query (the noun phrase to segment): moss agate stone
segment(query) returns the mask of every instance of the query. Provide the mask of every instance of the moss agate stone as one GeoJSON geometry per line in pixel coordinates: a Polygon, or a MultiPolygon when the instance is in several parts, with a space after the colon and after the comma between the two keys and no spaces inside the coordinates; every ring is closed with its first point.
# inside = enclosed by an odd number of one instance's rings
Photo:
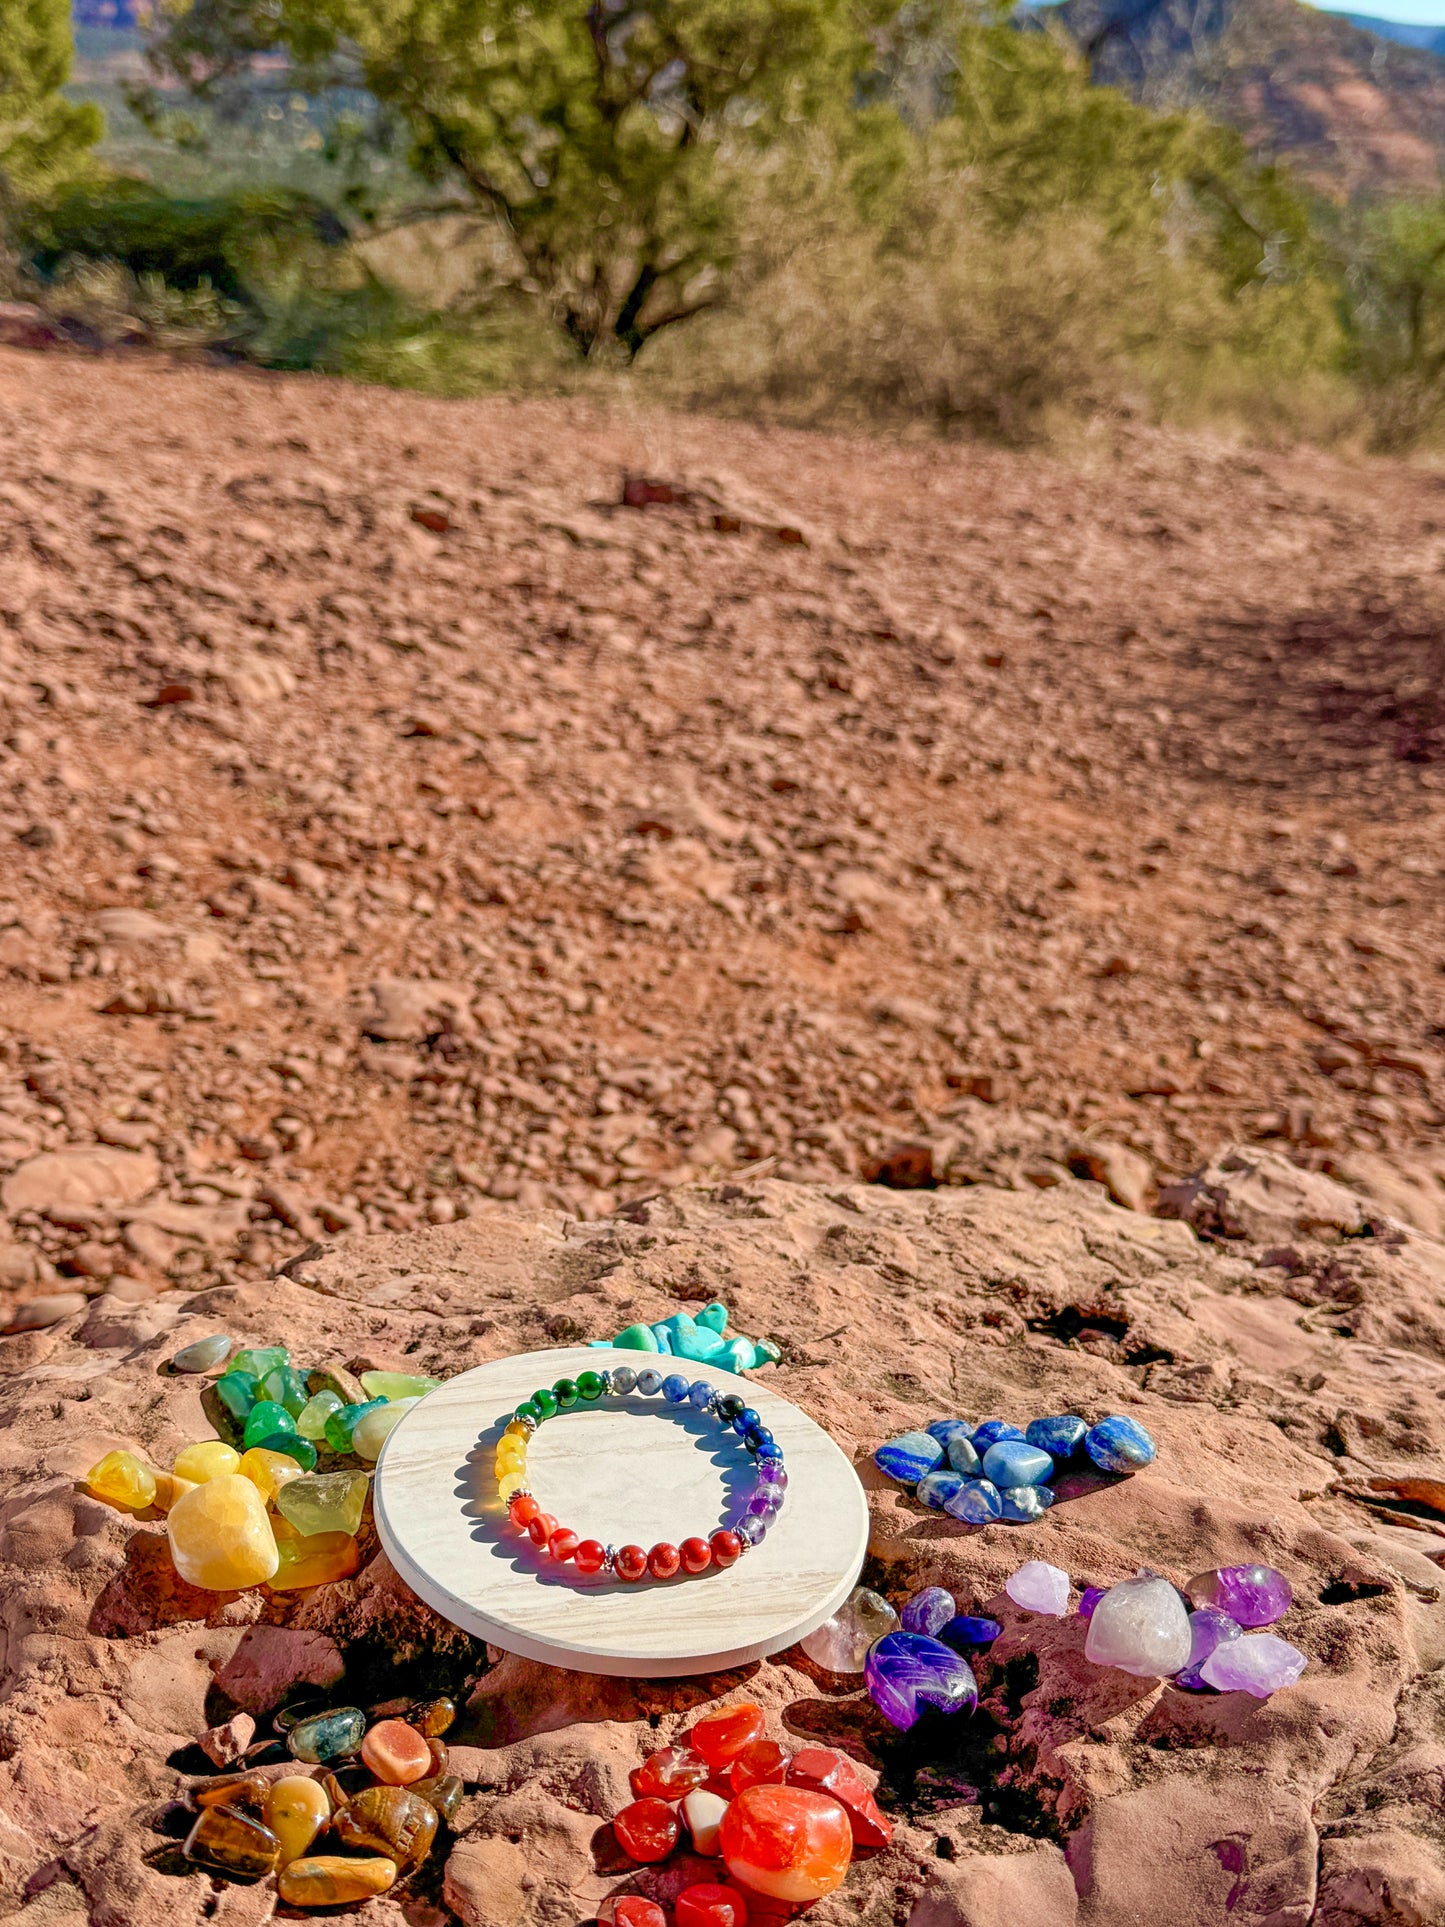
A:
{"type": "Polygon", "coordinates": [[[296,1723],[287,1734],[287,1746],[293,1757],[311,1764],[321,1764],[350,1758],[359,1751],[366,1731],[366,1715],[358,1708],[340,1708],[313,1715],[296,1723]]]}
{"type": "Polygon", "coordinates": [[[884,1636],[868,1653],[864,1668],[869,1695],[890,1723],[905,1732],[915,1724],[927,1706],[949,1714],[971,1709],[977,1704],[977,1684],[969,1663],[956,1651],[933,1638],[899,1631],[884,1636]]]}

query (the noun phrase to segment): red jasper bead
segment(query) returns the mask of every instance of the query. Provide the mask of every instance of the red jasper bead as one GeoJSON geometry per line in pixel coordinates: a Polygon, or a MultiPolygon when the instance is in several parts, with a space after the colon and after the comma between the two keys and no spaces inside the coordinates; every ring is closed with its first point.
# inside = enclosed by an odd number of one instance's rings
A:
{"type": "Polygon", "coordinates": [[[541,1511],[540,1503],[529,1493],[517,1493],[511,1498],[508,1508],[509,1517],[513,1524],[525,1528],[541,1511]]]}
{"type": "Polygon", "coordinates": [[[677,1547],[667,1542],[660,1542],[652,1548],[647,1557],[648,1570],[653,1578],[659,1580],[669,1579],[676,1575],[680,1567],[680,1554],[677,1547]]]}
{"type": "Polygon", "coordinates": [[[539,1511],[529,1522],[527,1528],[528,1534],[534,1545],[545,1548],[553,1533],[558,1530],[559,1523],[552,1515],[539,1511]]]}
{"type": "Polygon", "coordinates": [[[573,1557],[580,1542],[578,1534],[567,1528],[560,1528],[550,1535],[547,1548],[551,1557],[558,1562],[565,1562],[573,1557]]]}
{"type": "Polygon", "coordinates": [[[622,1808],[612,1821],[614,1834],[625,1852],[634,1860],[644,1864],[664,1860],[677,1844],[680,1834],[679,1820],[674,1810],[664,1799],[646,1796],[622,1808]]]}
{"type": "Polygon", "coordinates": [[[578,1570],[588,1575],[602,1570],[605,1563],[605,1549],[601,1542],[594,1539],[583,1539],[574,1548],[573,1561],[578,1570]]]}
{"type": "Polygon", "coordinates": [[[624,1545],[616,1550],[614,1567],[617,1577],[625,1581],[633,1582],[641,1580],[648,1571],[648,1558],[646,1553],[639,1545],[624,1545]]]}
{"type": "Polygon", "coordinates": [[[765,1739],[752,1742],[743,1748],[727,1770],[733,1792],[739,1793],[754,1784],[783,1784],[788,1778],[789,1754],[779,1743],[765,1739]]]}
{"type": "Polygon", "coordinates": [[[690,1537],[681,1542],[678,1548],[682,1569],[689,1574],[697,1574],[707,1569],[713,1558],[712,1549],[706,1540],[699,1537],[690,1537]]]}
{"type": "Polygon", "coordinates": [[[682,1890],[678,1895],[675,1904],[676,1927],[747,1927],[748,1909],[744,1897],[736,1889],[716,1883],[700,1883],[682,1890]]]}
{"type": "Polygon", "coordinates": [[[750,1702],[742,1702],[719,1710],[702,1718],[685,1734],[685,1741],[715,1769],[727,1766],[763,1734],[765,1718],[761,1708],[750,1702]]]}
{"type": "Polygon", "coordinates": [[[638,1895],[625,1895],[617,1898],[612,1906],[611,1919],[614,1927],[666,1927],[666,1913],[660,1904],[644,1896],[638,1895]]]}
{"type": "Polygon", "coordinates": [[[653,1796],[679,1802],[691,1790],[704,1784],[711,1773],[707,1762],[686,1746],[668,1746],[648,1756],[629,1776],[632,1792],[636,1798],[653,1796]]]}
{"type": "Polygon", "coordinates": [[[741,1556],[742,1542],[737,1534],[727,1529],[719,1529],[710,1536],[709,1545],[713,1562],[721,1568],[730,1567],[741,1556]]]}

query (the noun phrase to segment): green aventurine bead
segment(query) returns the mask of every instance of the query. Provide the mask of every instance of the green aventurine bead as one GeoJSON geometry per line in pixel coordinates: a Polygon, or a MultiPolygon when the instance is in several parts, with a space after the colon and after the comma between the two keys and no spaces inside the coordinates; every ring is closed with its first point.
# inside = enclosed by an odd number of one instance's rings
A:
{"type": "Polygon", "coordinates": [[[569,1409],[577,1404],[579,1393],[577,1381],[563,1377],[554,1383],[552,1390],[559,1407],[564,1410],[569,1409]]]}
{"type": "Polygon", "coordinates": [[[352,1448],[352,1435],[356,1425],[364,1414],[387,1403],[384,1399],[377,1399],[358,1404],[348,1405],[333,1413],[326,1420],[324,1435],[327,1446],[335,1452],[349,1452],[352,1448]]]}
{"type": "Polygon", "coordinates": [[[442,1381],[432,1377],[377,1371],[366,1371],[360,1374],[361,1385],[369,1398],[381,1398],[392,1401],[410,1397],[420,1397],[437,1388],[442,1381]]]}
{"type": "Polygon", "coordinates": [[[277,1434],[296,1435],[295,1421],[285,1407],[271,1400],[261,1399],[251,1410],[246,1420],[243,1445],[248,1449],[277,1434]]]}
{"type": "Polygon", "coordinates": [[[255,1377],[232,1368],[215,1381],[212,1389],[227,1411],[237,1418],[243,1420],[247,1417],[259,1394],[259,1385],[255,1377]]]}
{"type": "Polygon", "coordinates": [[[331,1415],[343,1409],[345,1402],[339,1395],[330,1391],[322,1391],[311,1397],[297,1416],[296,1423],[299,1436],[317,1443],[324,1439],[326,1422],[331,1415]]]}
{"type": "Polygon", "coordinates": [[[303,1380],[295,1370],[288,1366],[272,1369],[261,1382],[262,1396],[283,1406],[293,1418],[297,1417],[308,1401],[308,1394],[303,1380]]]}
{"type": "Polygon", "coordinates": [[[277,1432],[255,1441],[260,1448],[289,1456],[306,1471],[312,1471],[317,1461],[316,1448],[311,1442],[300,1437],[294,1432],[285,1433],[277,1432]]]}
{"type": "Polygon", "coordinates": [[[615,1347],[656,1353],[660,1348],[656,1335],[649,1326],[642,1324],[635,1324],[621,1331],[612,1342],[615,1347]]]}
{"type": "Polygon", "coordinates": [[[540,1423],[543,1416],[538,1406],[532,1401],[528,1400],[519,1405],[514,1412],[514,1418],[518,1420],[530,1420],[535,1424],[540,1423]]]}
{"type": "Polygon", "coordinates": [[[366,1716],[360,1709],[344,1708],[330,1711],[302,1720],[292,1727],[287,1735],[287,1746],[294,1758],[314,1764],[350,1757],[359,1750],[366,1728],[366,1716]]]}
{"type": "Polygon", "coordinates": [[[240,1350],[231,1362],[231,1369],[242,1372],[259,1380],[269,1372],[290,1365],[289,1351],[282,1345],[240,1350]]]}
{"type": "Polygon", "coordinates": [[[581,1399],[586,1402],[594,1402],[601,1398],[606,1388],[605,1380],[595,1371],[585,1370],[578,1375],[577,1388],[581,1399]]]}
{"type": "Polygon", "coordinates": [[[559,1408],[558,1400],[550,1388],[541,1388],[532,1394],[532,1402],[544,1419],[557,1415],[559,1408]]]}
{"type": "Polygon", "coordinates": [[[303,1535],[340,1532],[355,1536],[360,1527],[370,1481],[365,1473],[342,1471],[323,1475],[310,1475],[290,1480],[279,1488],[276,1498],[276,1509],[303,1535]]]}

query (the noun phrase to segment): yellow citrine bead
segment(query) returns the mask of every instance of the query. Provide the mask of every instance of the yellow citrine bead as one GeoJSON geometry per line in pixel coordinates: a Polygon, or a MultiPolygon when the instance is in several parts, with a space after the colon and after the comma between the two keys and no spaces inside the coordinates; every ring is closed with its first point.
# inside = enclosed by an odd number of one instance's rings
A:
{"type": "Polygon", "coordinates": [[[180,1576],[196,1586],[219,1591],[237,1590],[273,1578],[280,1556],[262,1496],[250,1480],[238,1475],[222,1475],[197,1486],[174,1503],[166,1522],[172,1557],[180,1576]]]}
{"type": "Polygon", "coordinates": [[[251,1447],[240,1457],[238,1468],[240,1475],[250,1479],[268,1505],[274,1504],[278,1490],[291,1480],[302,1475],[303,1469],[297,1461],[288,1455],[261,1447],[251,1447]]]}
{"type": "Polygon", "coordinates": [[[510,1451],[503,1448],[498,1450],[495,1456],[495,1468],[500,1470],[510,1466],[520,1467],[526,1463],[526,1453],[519,1450],[510,1451]]]}
{"type": "Polygon", "coordinates": [[[262,1813],[264,1823],[282,1844],[277,1864],[284,1866],[305,1854],[331,1815],[331,1802],[320,1782],[301,1775],[287,1775],[271,1783],[265,1795],[262,1813]]]}
{"type": "Polygon", "coordinates": [[[93,1495],[119,1508],[135,1511],[144,1510],[155,1502],[157,1486],[156,1475],[131,1452],[115,1450],[106,1454],[87,1474],[86,1483],[93,1495]]]}
{"type": "Polygon", "coordinates": [[[305,1535],[294,1534],[277,1537],[278,1565],[270,1583],[274,1590],[294,1590],[312,1587],[350,1576],[358,1570],[360,1559],[358,1542],[352,1535],[340,1532],[305,1535]]]}
{"type": "Polygon", "coordinates": [[[203,1484],[214,1478],[235,1474],[240,1464],[240,1455],[229,1445],[220,1440],[212,1439],[197,1442],[187,1446],[177,1455],[172,1468],[175,1475],[194,1484],[203,1484]]]}
{"type": "Polygon", "coordinates": [[[497,1482],[499,1495],[505,1504],[515,1492],[525,1487],[527,1483],[525,1473],[520,1470],[499,1475],[497,1482]]]}
{"type": "Polygon", "coordinates": [[[502,1436],[503,1441],[510,1439],[515,1439],[525,1447],[531,1435],[527,1427],[514,1419],[507,1427],[502,1436]]]}

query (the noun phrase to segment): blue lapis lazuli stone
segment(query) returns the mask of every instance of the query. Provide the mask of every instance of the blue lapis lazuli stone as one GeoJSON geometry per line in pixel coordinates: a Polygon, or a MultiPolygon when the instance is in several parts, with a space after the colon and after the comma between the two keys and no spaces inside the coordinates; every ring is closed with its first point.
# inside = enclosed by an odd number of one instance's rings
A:
{"type": "Polygon", "coordinates": [[[967,1439],[971,1438],[973,1427],[966,1421],[956,1418],[934,1420],[925,1429],[928,1435],[935,1439],[947,1449],[950,1442],[955,1436],[961,1436],[967,1439]]]}
{"type": "Polygon", "coordinates": [[[1027,1426],[1025,1433],[1027,1441],[1059,1459],[1064,1459],[1072,1455],[1083,1442],[1088,1429],[1083,1419],[1071,1414],[1036,1419],[1027,1426]]]}
{"type": "Polygon", "coordinates": [[[922,1503],[933,1509],[944,1510],[950,1500],[964,1483],[964,1475],[946,1467],[940,1467],[925,1475],[918,1483],[915,1495],[922,1503]]]}
{"type": "Polygon", "coordinates": [[[1051,1487],[1043,1484],[1033,1484],[1002,1488],[1000,1494],[1003,1520],[1016,1523],[1029,1522],[1039,1517],[1054,1503],[1055,1495],[1051,1487]]]}
{"type": "Polygon", "coordinates": [[[1110,1415],[1089,1429],[1085,1436],[1084,1445],[1089,1457],[1103,1470],[1119,1473],[1133,1472],[1152,1462],[1156,1455],[1156,1448],[1148,1433],[1134,1420],[1125,1416],[1110,1415]]]}
{"type": "Polygon", "coordinates": [[[1003,1439],[1024,1439],[1025,1435],[1021,1429],[1007,1422],[997,1419],[984,1421],[973,1433],[973,1444],[978,1453],[983,1454],[995,1443],[1003,1439]]]}
{"type": "Polygon", "coordinates": [[[983,1456],[983,1476],[1000,1489],[1045,1483],[1054,1473],[1054,1461],[1050,1454],[1022,1440],[1005,1439],[991,1445],[983,1456]]]}
{"type": "Polygon", "coordinates": [[[968,1437],[962,1434],[955,1434],[948,1442],[946,1450],[949,1466],[966,1477],[977,1477],[981,1469],[981,1461],[979,1453],[968,1437]]]}
{"type": "Polygon", "coordinates": [[[998,1490],[989,1481],[966,1479],[956,1494],[946,1502],[944,1509],[950,1516],[969,1524],[987,1524],[1000,1518],[1002,1514],[1002,1503],[998,1490]]]}
{"type": "Polygon", "coordinates": [[[949,1621],[933,1635],[942,1642],[956,1648],[989,1644],[998,1638],[1003,1630],[1002,1624],[988,1617],[959,1614],[949,1621]]]}
{"type": "Polygon", "coordinates": [[[943,1445],[926,1433],[911,1432],[886,1442],[874,1452],[874,1463],[889,1476],[909,1484],[915,1484],[940,1464],[944,1455],[943,1445]]]}

